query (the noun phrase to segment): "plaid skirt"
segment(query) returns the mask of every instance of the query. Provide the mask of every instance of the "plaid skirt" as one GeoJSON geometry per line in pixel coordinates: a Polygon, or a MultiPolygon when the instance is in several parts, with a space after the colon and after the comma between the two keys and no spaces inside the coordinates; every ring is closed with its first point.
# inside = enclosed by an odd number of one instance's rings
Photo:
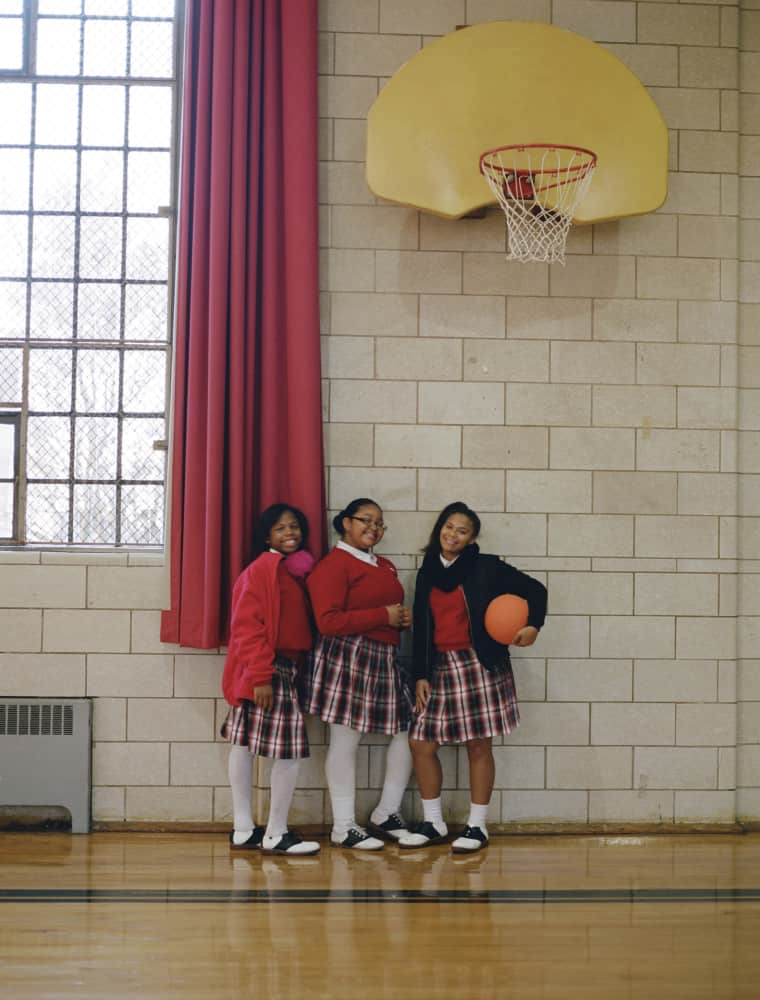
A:
{"type": "Polygon", "coordinates": [[[273,699],[272,709],[266,711],[247,699],[239,706],[231,706],[220,732],[222,737],[237,746],[247,746],[251,753],[269,758],[286,759],[304,758],[310,756],[309,745],[303,716],[300,708],[296,683],[299,667],[294,661],[278,656],[275,661],[275,667],[272,679],[273,699]]]}
{"type": "Polygon", "coordinates": [[[431,683],[431,696],[429,702],[413,724],[410,733],[411,739],[448,744],[459,744],[470,740],[487,738],[510,732],[519,725],[520,718],[516,689],[511,665],[507,662],[497,670],[488,671],[480,662],[472,648],[436,654],[431,683]]]}
{"type": "Polygon", "coordinates": [[[321,636],[311,654],[304,678],[302,702],[304,712],[316,715],[325,722],[343,725],[359,732],[393,734],[407,730],[413,717],[413,699],[410,679],[407,672],[399,663],[396,646],[362,636],[321,636]]]}

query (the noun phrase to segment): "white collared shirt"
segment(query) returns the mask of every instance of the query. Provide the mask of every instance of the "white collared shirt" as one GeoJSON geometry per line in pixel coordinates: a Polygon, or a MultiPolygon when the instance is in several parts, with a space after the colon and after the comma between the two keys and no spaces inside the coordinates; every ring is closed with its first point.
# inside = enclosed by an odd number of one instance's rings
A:
{"type": "Polygon", "coordinates": [[[342,540],[339,540],[336,545],[337,548],[348,553],[356,558],[373,566],[377,566],[377,557],[371,552],[362,550],[350,545],[342,540]]]}
{"type": "Polygon", "coordinates": [[[446,569],[450,568],[457,560],[458,556],[456,556],[453,560],[449,560],[445,559],[442,554],[439,554],[439,557],[442,564],[446,569]]]}

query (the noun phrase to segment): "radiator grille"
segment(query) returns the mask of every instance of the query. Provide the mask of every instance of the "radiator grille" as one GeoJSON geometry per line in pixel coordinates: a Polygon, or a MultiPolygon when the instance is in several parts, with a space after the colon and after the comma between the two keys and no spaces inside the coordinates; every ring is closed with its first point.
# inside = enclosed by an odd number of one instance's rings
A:
{"type": "Polygon", "coordinates": [[[0,735],[63,736],[74,736],[74,711],[72,705],[60,703],[24,704],[15,703],[11,704],[0,703],[0,735]]]}

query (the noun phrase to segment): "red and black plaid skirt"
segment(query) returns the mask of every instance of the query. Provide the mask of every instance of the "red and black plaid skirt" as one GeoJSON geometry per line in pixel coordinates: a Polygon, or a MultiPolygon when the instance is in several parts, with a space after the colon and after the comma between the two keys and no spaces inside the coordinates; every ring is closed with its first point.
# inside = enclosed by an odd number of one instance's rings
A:
{"type": "Polygon", "coordinates": [[[275,667],[272,679],[273,699],[272,709],[266,711],[247,699],[239,706],[231,706],[221,729],[221,736],[237,746],[247,746],[252,754],[270,758],[287,759],[304,758],[310,755],[308,739],[298,697],[297,684],[298,666],[294,661],[278,656],[275,661],[275,667]]]}
{"type": "Polygon", "coordinates": [[[472,648],[436,654],[431,682],[431,696],[429,702],[413,724],[410,733],[411,739],[449,744],[457,744],[509,733],[519,725],[520,718],[516,689],[511,665],[507,662],[500,668],[489,672],[479,661],[472,648]]]}
{"type": "Polygon", "coordinates": [[[413,717],[413,699],[409,676],[397,658],[397,646],[362,636],[320,636],[304,673],[302,704],[304,712],[318,716],[325,722],[343,725],[360,732],[392,734],[407,730],[413,717]]]}

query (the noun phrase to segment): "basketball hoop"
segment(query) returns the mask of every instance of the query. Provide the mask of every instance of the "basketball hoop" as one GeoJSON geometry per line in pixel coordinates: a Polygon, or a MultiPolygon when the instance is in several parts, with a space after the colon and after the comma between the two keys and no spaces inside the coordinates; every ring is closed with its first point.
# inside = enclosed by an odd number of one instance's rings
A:
{"type": "Polygon", "coordinates": [[[498,200],[506,216],[507,236],[507,260],[564,262],[566,241],[576,208],[586,195],[597,163],[596,153],[581,147],[552,144],[526,144],[505,146],[486,151],[480,156],[480,169],[498,200]]]}

